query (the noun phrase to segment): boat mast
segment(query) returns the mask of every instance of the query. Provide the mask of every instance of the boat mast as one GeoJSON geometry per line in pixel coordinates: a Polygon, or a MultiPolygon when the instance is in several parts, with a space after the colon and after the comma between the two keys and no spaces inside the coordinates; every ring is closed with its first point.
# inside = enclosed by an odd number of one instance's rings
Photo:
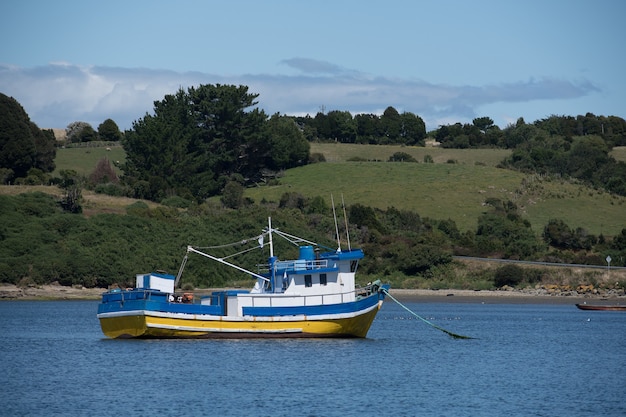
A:
{"type": "Polygon", "coordinates": [[[348,222],[345,205],[343,193],[342,194],[342,204],[344,219],[346,231],[346,233],[348,248],[349,252],[351,250],[351,246],[349,233],[348,222]]]}
{"type": "Polygon", "coordinates": [[[339,235],[337,219],[335,208],[333,195],[331,193],[331,201],[336,231],[337,244],[338,246],[337,252],[341,252],[341,248],[340,235],[339,235]]]}
{"type": "Polygon", "coordinates": [[[271,217],[268,217],[268,225],[269,241],[270,253],[270,257],[272,257],[274,256],[273,247],[272,230],[271,217]]]}

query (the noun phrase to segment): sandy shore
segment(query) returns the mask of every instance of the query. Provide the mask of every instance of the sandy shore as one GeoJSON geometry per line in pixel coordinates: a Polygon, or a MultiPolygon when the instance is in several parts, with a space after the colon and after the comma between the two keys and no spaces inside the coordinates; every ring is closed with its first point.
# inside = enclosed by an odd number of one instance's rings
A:
{"type": "MultiPolygon", "coordinates": [[[[591,303],[604,304],[617,304],[626,305],[626,295],[618,293],[590,294],[578,294],[574,292],[564,293],[547,293],[540,290],[532,291],[521,291],[517,290],[501,291],[442,290],[391,289],[390,294],[399,301],[428,302],[480,303],[487,303],[494,304],[498,303],[559,304],[591,303]]],[[[58,285],[48,285],[20,288],[14,285],[0,284],[0,300],[98,300],[105,289],[98,288],[70,287],[58,285]]],[[[196,294],[209,293],[214,289],[197,289],[196,294]]]]}

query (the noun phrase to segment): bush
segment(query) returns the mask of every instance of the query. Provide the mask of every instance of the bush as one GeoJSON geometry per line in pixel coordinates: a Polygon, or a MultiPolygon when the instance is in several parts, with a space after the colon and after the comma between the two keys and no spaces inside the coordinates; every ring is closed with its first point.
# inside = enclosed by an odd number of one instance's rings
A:
{"type": "Polygon", "coordinates": [[[192,202],[188,200],[178,196],[173,196],[165,199],[161,201],[161,205],[162,204],[169,207],[180,208],[189,208],[192,202]]]}
{"type": "Polygon", "coordinates": [[[317,163],[326,162],[325,156],[321,153],[312,153],[309,157],[309,163],[312,164],[317,163]]]}
{"type": "Polygon", "coordinates": [[[414,157],[409,154],[405,152],[397,152],[390,156],[388,162],[417,162],[417,161],[414,157]]]}
{"type": "Polygon", "coordinates": [[[509,286],[514,287],[524,280],[524,269],[516,265],[512,264],[508,264],[496,269],[494,277],[494,283],[496,287],[500,287],[509,286]]]}
{"type": "Polygon", "coordinates": [[[107,183],[105,184],[100,184],[95,187],[94,191],[98,194],[102,194],[119,197],[122,197],[126,195],[126,191],[125,188],[118,184],[114,183],[107,183]]]}

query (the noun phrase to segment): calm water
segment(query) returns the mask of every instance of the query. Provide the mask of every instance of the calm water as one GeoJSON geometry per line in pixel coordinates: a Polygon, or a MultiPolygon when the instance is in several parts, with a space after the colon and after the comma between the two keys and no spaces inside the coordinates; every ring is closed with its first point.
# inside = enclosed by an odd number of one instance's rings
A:
{"type": "Polygon", "coordinates": [[[478,340],[455,340],[416,319],[390,300],[383,306],[366,340],[179,340],[123,341],[103,339],[95,314],[97,302],[24,302],[0,302],[0,391],[3,396],[0,415],[127,416],[179,415],[194,416],[371,416],[626,416],[626,312],[581,312],[572,305],[506,305],[502,304],[406,303],[409,308],[449,331],[475,336],[478,340]]]}

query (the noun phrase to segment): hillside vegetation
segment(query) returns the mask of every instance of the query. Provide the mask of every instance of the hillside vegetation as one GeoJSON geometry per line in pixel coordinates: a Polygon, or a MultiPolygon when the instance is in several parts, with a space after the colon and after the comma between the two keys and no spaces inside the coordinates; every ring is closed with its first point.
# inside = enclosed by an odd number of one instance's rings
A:
{"type": "MultiPolygon", "coordinates": [[[[29,285],[57,281],[64,285],[105,286],[114,283],[131,284],[135,273],[159,269],[174,270],[186,245],[213,245],[257,235],[271,215],[281,227],[334,247],[333,196],[336,208],[345,201],[348,221],[339,227],[343,237],[348,227],[353,245],[361,246],[367,255],[359,267],[359,280],[384,279],[396,287],[477,289],[543,285],[557,280],[563,285],[600,283],[621,288],[626,284],[621,277],[614,281],[605,272],[557,277],[548,270],[525,270],[513,264],[479,271],[457,262],[454,256],[536,261],[565,264],[604,265],[609,254],[615,266],[626,266],[626,229],[623,218],[626,194],[626,120],[612,116],[554,116],[528,124],[522,118],[502,130],[488,117],[478,117],[470,123],[441,126],[428,133],[420,116],[388,107],[381,116],[335,111],[300,118],[278,114],[269,116],[254,106],[257,96],[245,86],[204,85],[180,91],[154,103],[154,114],[147,114],[123,134],[111,118],[94,128],[81,121],[67,126],[65,141],[57,142],[52,131],[40,131],[17,101],[2,95],[0,141],[0,177],[5,195],[0,196],[0,281],[29,285]]],[[[204,286],[238,285],[235,276],[216,267],[191,263],[187,285],[204,286]]],[[[249,269],[263,260],[246,253],[243,260],[249,269]]]]}
{"type": "Polygon", "coordinates": [[[538,235],[551,218],[563,219],[569,226],[584,228],[593,234],[618,235],[625,226],[626,198],[609,194],[577,183],[548,176],[531,175],[494,167],[505,151],[495,149],[479,150],[440,149],[385,146],[329,144],[313,144],[311,151],[328,155],[327,160],[338,161],[309,165],[289,170],[272,186],[246,189],[245,195],[255,201],[278,201],[285,192],[296,192],[308,197],[320,196],[330,202],[331,193],[337,202],[343,193],[346,204],[361,204],[382,209],[390,207],[413,211],[422,216],[440,220],[453,219],[461,231],[476,230],[478,216],[486,211],[484,204],[489,197],[513,201],[538,235]],[[381,159],[398,151],[411,152],[436,155],[440,160],[453,160],[459,163],[428,163],[344,162],[352,158],[372,159],[375,154],[381,159]]]}

